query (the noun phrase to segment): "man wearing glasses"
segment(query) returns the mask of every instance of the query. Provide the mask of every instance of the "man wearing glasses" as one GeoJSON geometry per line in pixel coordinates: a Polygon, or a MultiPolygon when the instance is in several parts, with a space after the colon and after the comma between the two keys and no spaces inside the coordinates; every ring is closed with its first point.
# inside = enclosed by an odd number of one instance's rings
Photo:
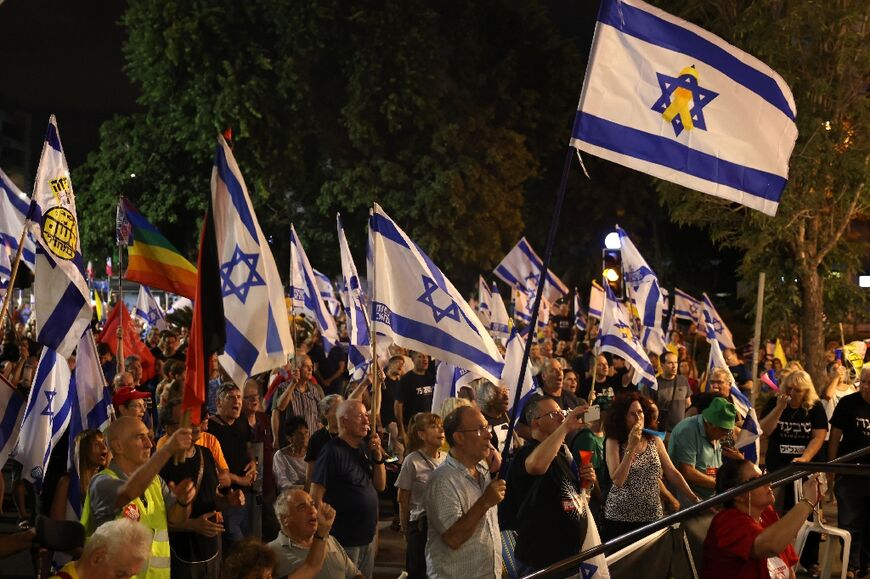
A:
{"type": "MultiPolygon", "coordinates": [[[[526,575],[579,552],[586,534],[589,512],[583,513],[580,496],[582,482],[594,487],[596,481],[595,472],[591,464],[578,467],[564,443],[567,436],[585,427],[581,418],[588,407],[584,404],[565,414],[554,399],[544,397],[531,400],[525,410],[532,437],[518,452],[512,463],[508,478],[511,497],[504,504],[516,505],[515,522],[518,533],[515,551],[519,574],[526,575]]],[[[564,576],[576,576],[576,568],[564,576]]]]}
{"type": "Polygon", "coordinates": [[[463,406],[456,409],[444,418],[444,431],[450,450],[448,457],[433,473],[426,495],[425,508],[428,518],[428,539],[426,549],[427,575],[431,578],[458,578],[467,579],[500,577],[502,568],[500,533],[495,506],[504,499],[506,483],[499,479],[491,480],[488,471],[481,463],[490,453],[490,432],[486,418],[476,408],[463,406]]]}

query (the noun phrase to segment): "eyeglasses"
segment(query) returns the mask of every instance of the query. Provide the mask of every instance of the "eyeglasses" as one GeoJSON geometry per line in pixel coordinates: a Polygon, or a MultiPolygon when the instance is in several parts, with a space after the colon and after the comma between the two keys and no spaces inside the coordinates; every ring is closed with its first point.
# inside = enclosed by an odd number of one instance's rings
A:
{"type": "Polygon", "coordinates": [[[457,430],[456,432],[464,433],[469,432],[469,433],[473,432],[477,434],[478,437],[489,436],[490,434],[488,425],[482,425],[478,427],[473,429],[467,429],[457,430]]]}
{"type": "Polygon", "coordinates": [[[536,419],[539,420],[548,417],[555,419],[553,420],[560,418],[564,418],[564,412],[561,410],[556,410],[537,416],[536,419]]]}

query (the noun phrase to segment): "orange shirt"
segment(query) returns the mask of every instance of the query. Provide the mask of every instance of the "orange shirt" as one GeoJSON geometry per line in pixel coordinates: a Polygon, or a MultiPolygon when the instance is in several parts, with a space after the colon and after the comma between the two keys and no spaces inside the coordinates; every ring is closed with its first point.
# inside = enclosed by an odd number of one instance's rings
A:
{"type": "MultiPolygon", "coordinates": [[[[219,442],[214,436],[207,432],[202,432],[196,444],[210,450],[215,460],[216,465],[220,471],[230,470],[226,461],[219,442]]],[[[157,442],[158,449],[165,445],[168,441],[169,436],[162,436],[157,442]]]]}

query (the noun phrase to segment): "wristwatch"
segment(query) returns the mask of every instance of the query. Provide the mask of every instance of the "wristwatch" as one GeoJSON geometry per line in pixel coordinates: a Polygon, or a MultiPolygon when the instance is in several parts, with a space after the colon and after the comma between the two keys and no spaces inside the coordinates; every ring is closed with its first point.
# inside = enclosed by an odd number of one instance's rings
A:
{"type": "Polygon", "coordinates": [[[315,533],[313,536],[313,538],[321,541],[325,541],[326,540],[326,536],[322,536],[316,532],[315,533]]]}

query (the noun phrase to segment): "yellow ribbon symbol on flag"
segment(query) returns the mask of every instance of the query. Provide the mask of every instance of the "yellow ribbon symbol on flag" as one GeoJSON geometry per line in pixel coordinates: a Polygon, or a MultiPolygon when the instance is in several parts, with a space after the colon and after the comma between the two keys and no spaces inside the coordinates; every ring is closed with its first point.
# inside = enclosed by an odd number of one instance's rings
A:
{"type": "MultiPolygon", "coordinates": [[[[671,103],[662,114],[663,118],[670,123],[679,114],[681,123],[685,129],[690,130],[694,127],[690,112],[690,104],[693,99],[693,94],[691,90],[683,87],[678,87],[673,91],[671,103]]],[[[697,85],[698,75],[696,68],[689,66],[680,71],[680,78],[690,74],[694,79],[697,85]]]]}

